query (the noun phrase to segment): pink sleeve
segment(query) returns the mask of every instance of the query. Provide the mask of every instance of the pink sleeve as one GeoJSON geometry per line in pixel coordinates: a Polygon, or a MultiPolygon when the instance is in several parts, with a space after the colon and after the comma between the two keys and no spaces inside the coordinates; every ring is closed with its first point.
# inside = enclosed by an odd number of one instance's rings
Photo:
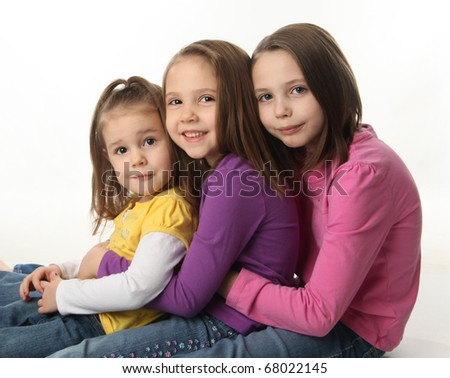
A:
{"type": "Polygon", "coordinates": [[[316,336],[326,335],[341,318],[365,279],[395,219],[392,219],[393,203],[389,185],[381,174],[376,172],[370,165],[356,165],[348,169],[344,175],[340,177],[340,184],[346,191],[346,195],[335,194],[326,196],[327,204],[316,221],[320,224],[325,221],[322,226],[316,225],[324,232],[321,248],[307,284],[301,288],[284,287],[273,283],[251,272],[244,270],[240,273],[227,298],[227,304],[254,320],[272,326],[287,329],[299,333],[316,336]]]}

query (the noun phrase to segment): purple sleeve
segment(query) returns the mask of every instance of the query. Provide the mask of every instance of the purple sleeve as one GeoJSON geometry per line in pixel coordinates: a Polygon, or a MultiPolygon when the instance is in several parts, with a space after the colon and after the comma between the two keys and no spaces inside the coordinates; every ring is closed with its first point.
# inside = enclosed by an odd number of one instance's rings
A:
{"type": "Polygon", "coordinates": [[[162,293],[147,306],[155,309],[185,317],[192,317],[199,313],[210,301],[217,291],[224,278],[252,237],[265,215],[264,200],[261,193],[251,196],[242,195],[243,185],[243,180],[235,179],[230,186],[223,182],[219,183],[221,177],[226,177],[226,173],[216,171],[217,175],[212,174],[204,185],[204,192],[199,217],[199,225],[181,268],[177,275],[174,275],[162,293]]]}
{"type": "Polygon", "coordinates": [[[125,258],[120,256],[113,251],[109,249],[103,257],[100,263],[97,274],[97,278],[99,278],[113,274],[120,273],[127,271],[131,261],[129,261],[125,258]]]}

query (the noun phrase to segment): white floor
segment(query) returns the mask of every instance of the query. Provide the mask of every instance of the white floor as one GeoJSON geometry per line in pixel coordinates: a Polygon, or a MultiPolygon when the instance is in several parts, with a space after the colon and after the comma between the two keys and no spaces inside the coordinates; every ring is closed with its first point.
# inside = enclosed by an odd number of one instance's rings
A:
{"type": "Polygon", "coordinates": [[[431,263],[425,259],[422,264],[421,284],[418,299],[406,329],[406,333],[402,342],[394,351],[387,354],[388,357],[445,357],[450,358],[450,258],[446,256],[440,256],[431,263]]]}

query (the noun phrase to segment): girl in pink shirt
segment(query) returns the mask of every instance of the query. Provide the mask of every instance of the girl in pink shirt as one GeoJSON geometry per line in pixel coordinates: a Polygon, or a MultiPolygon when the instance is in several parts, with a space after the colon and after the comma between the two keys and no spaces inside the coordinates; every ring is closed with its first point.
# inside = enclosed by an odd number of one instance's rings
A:
{"type": "Polygon", "coordinates": [[[213,348],[195,353],[188,357],[378,357],[395,348],[400,342],[417,296],[420,267],[421,207],[417,188],[407,168],[395,152],[379,140],[371,127],[360,123],[362,106],[354,76],[346,59],[335,41],[325,30],[310,24],[296,24],[283,27],[260,42],[253,55],[252,77],[262,122],[269,133],[283,142],[297,162],[296,177],[302,241],[296,272],[299,278],[299,287],[280,286],[245,269],[230,275],[222,291],[228,305],[238,310],[250,318],[270,326],[263,330],[217,343],[213,348]]]}

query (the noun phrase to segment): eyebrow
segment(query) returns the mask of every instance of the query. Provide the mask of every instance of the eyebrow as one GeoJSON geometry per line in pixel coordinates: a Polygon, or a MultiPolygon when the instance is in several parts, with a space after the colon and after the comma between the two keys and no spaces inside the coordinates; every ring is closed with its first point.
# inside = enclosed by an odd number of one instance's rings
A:
{"type": "MultiPolygon", "coordinates": [[[[217,93],[217,89],[209,88],[199,88],[192,91],[195,93],[211,93],[215,94],[217,93]]],[[[169,97],[176,97],[180,95],[180,92],[173,91],[171,92],[166,93],[165,97],[166,99],[169,97]]]]}
{"type": "MultiPolygon", "coordinates": [[[[158,126],[158,128],[154,127],[156,128],[148,128],[142,131],[137,133],[138,136],[149,134],[153,134],[162,132],[158,126]]],[[[119,146],[123,144],[122,139],[120,139],[118,140],[113,142],[106,146],[107,149],[119,146]]]]}
{"type": "MultiPolygon", "coordinates": [[[[303,78],[297,78],[284,83],[285,86],[291,86],[295,84],[303,85],[307,85],[307,83],[305,79],[303,78]]],[[[256,93],[266,92],[270,92],[271,91],[267,88],[264,87],[260,88],[255,88],[254,91],[256,93]]]]}

